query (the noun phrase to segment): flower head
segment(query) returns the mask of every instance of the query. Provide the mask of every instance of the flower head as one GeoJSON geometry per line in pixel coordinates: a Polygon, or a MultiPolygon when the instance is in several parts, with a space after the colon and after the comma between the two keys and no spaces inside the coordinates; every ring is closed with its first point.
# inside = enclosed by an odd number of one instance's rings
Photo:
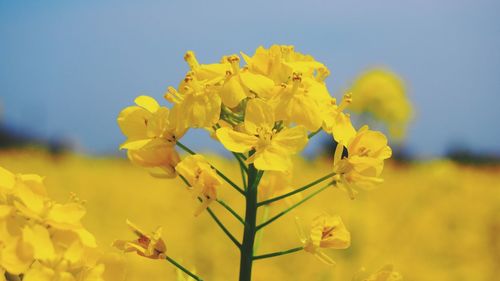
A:
{"type": "Polygon", "coordinates": [[[247,161],[254,164],[257,169],[262,170],[286,171],[290,169],[291,165],[291,155],[296,153],[302,149],[307,143],[307,132],[303,126],[298,126],[291,128],[283,128],[278,131],[275,127],[275,120],[272,108],[264,101],[260,99],[251,99],[247,104],[243,132],[240,132],[230,128],[221,128],[216,131],[216,134],[221,143],[229,150],[235,152],[244,153],[254,149],[255,152],[247,161]]]}
{"type": "MultiPolygon", "coordinates": [[[[110,280],[103,276],[105,264],[100,260],[101,253],[97,251],[94,236],[82,226],[81,220],[85,213],[83,201],[72,195],[68,203],[58,203],[48,197],[42,177],[32,174],[15,174],[5,169],[0,167],[0,271],[15,279],[22,274],[23,280],[32,281],[71,280],[110,280]]],[[[118,277],[112,280],[122,280],[118,277]]]]}
{"type": "Polygon", "coordinates": [[[153,259],[164,259],[166,251],[166,246],[161,236],[162,228],[158,227],[156,230],[149,234],[146,233],[139,229],[136,225],[131,222],[127,220],[126,222],[129,227],[137,238],[133,240],[128,241],[124,240],[118,240],[113,243],[113,246],[125,252],[136,252],[138,255],[153,259]]]}
{"type": "Polygon", "coordinates": [[[384,160],[389,158],[392,154],[392,150],[387,144],[387,138],[381,132],[369,130],[368,126],[364,126],[352,135],[346,137],[346,143],[341,142],[337,144],[334,155],[334,160],[333,169],[336,174],[337,183],[348,190],[352,199],[354,195],[353,187],[360,187],[366,189],[371,189],[378,183],[383,181],[380,177],[384,164],[384,160]],[[344,149],[346,149],[347,154],[344,158],[344,149]]]}
{"type": "Polygon", "coordinates": [[[333,266],[336,263],[324,253],[321,249],[329,248],[336,249],[345,249],[349,247],[351,239],[350,235],[339,216],[333,216],[326,214],[322,214],[314,219],[311,226],[309,236],[301,238],[304,245],[304,249],[305,251],[313,254],[322,261],[333,266]]]}
{"type": "Polygon", "coordinates": [[[273,106],[275,110],[276,119],[285,121],[287,124],[292,123],[302,125],[310,131],[316,131],[321,127],[323,120],[321,104],[325,101],[331,99],[327,89],[322,83],[310,78],[304,78],[301,72],[293,72],[291,81],[286,84],[282,84],[273,95],[270,102],[273,106]]]}
{"type": "Polygon", "coordinates": [[[129,150],[127,154],[129,158],[133,163],[150,169],[151,174],[164,177],[175,177],[175,172],[174,168],[180,159],[174,148],[176,141],[182,137],[186,129],[181,123],[178,109],[169,110],[165,107],[161,107],[153,98],[146,96],[140,96],[134,100],[137,105],[128,107],[121,111],[117,121],[122,131],[127,137],[126,142],[121,145],[120,148],[129,150]]]}
{"type": "Polygon", "coordinates": [[[255,97],[268,98],[271,94],[275,84],[272,80],[263,75],[253,73],[247,69],[240,69],[240,60],[237,55],[227,56],[227,60],[231,65],[231,70],[228,74],[220,91],[221,98],[223,104],[230,108],[238,106],[241,101],[248,97],[255,97]]]}
{"type": "Polygon", "coordinates": [[[192,188],[195,196],[200,199],[202,203],[195,212],[196,216],[206,209],[211,202],[217,199],[217,189],[222,184],[215,171],[210,165],[206,159],[201,155],[196,154],[188,156],[184,159],[176,166],[176,170],[180,175],[184,177],[192,188]]]}
{"type": "Polygon", "coordinates": [[[325,65],[315,60],[312,56],[299,53],[294,50],[294,46],[286,45],[272,45],[268,50],[261,46],[256,49],[255,54],[251,57],[243,53],[241,55],[247,64],[250,71],[269,77],[278,85],[284,83],[288,83],[294,71],[303,73],[306,76],[312,78],[315,74],[319,78],[325,79],[329,72],[325,65]]]}

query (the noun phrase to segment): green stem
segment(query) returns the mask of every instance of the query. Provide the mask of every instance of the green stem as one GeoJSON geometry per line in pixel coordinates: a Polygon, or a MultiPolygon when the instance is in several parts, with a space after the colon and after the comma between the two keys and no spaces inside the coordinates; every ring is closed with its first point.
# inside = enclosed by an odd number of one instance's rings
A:
{"type": "Polygon", "coordinates": [[[216,199],[216,203],[217,202],[233,215],[236,219],[244,225],[245,223],[244,221],[239,214],[235,211],[227,204],[223,201],[219,199],[216,199]]]}
{"type": "MultiPolygon", "coordinates": [[[[221,229],[235,245],[239,248],[241,247],[241,245],[238,241],[230,232],[218,218],[208,206],[207,209],[207,210],[209,214],[216,223],[221,229]]],[[[179,174],[179,176],[188,187],[192,187],[191,186],[185,177],[179,174]]],[[[202,201],[201,198],[197,197],[200,202],[202,201]]],[[[238,217],[241,221],[241,217],[239,216],[238,217]]]]}
{"type": "Polygon", "coordinates": [[[166,260],[168,261],[175,266],[191,277],[198,281],[203,281],[203,279],[202,279],[188,270],[177,262],[168,256],[166,256],[166,260]]]}
{"type": "Polygon", "coordinates": [[[274,202],[288,197],[298,193],[306,190],[334,176],[335,174],[336,173],[331,173],[314,181],[304,186],[294,190],[288,193],[260,202],[256,205],[259,207],[265,205],[267,205],[274,202]]]}
{"type": "MultiPolygon", "coordinates": [[[[237,185],[226,176],[220,171],[212,165],[210,165],[223,180],[225,181],[237,191],[241,194],[245,196],[245,192],[237,185]]],[[[177,141],[176,143],[179,147],[187,152],[192,155],[193,155],[197,154],[186,146],[181,143],[182,142],[177,141]]]]}
{"type": "Polygon", "coordinates": [[[294,204],[265,222],[257,226],[257,231],[268,225],[286,214],[297,207],[314,197],[316,195],[323,191],[331,185],[331,183],[329,183],[329,184],[310,194],[304,198],[300,201],[294,204]]]}
{"type": "Polygon", "coordinates": [[[303,247],[297,247],[288,250],[277,252],[271,253],[255,256],[252,258],[255,260],[269,258],[284,255],[296,252],[303,250],[303,247]]]}
{"type": "Polygon", "coordinates": [[[248,169],[243,159],[245,159],[245,157],[241,154],[232,152],[232,153],[237,160],[239,164],[241,173],[243,186],[245,191],[247,190],[247,181],[246,177],[248,174],[248,169]]]}
{"type": "Polygon", "coordinates": [[[239,242],[230,232],[218,218],[214,213],[208,206],[207,209],[207,210],[209,214],[213,219],[216,223],[221,229],[236,246],[241,249],[241,245],[239,242]]]}
{"type": "Polygon", "coordinates": [[[250,164],[248,171],[248,188],[246,194],[246,200],[245,223],[242,245],[240,249],[240,268],[239,281],[251,281],[253,258],[253,249],[255,240],[256,228],[257,204],[257,193],[259,181],[262,176],[262,172],[256,169],[253,164],[250,164]]]}

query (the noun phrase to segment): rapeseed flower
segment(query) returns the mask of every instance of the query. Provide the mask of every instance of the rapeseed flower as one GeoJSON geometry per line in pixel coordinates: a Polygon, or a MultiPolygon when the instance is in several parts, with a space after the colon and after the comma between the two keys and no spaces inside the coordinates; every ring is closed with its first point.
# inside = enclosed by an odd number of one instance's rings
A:
{"type": "Polygon", "coordinates": [[[274,82],[270,79],[263,75],[253,73],[246,68],[240,70],[240,60],[237,55],[233,55],[226,58],[231,65],[231,70],[228,74],[220,91],[221,98],[224,105],[230,108],[234,108],[239,105],[241,101],[248,97],[254,97],[269,98],[274,87],[274,82]]]}
{"type": "Polygon", "coordinates": [[[152,233],[148,234],[141,230],[134,224],[127,220],[126,223],[137,238],[133,240],[118,240],[113,243],[113,246],[125,252],[135,252],[139,255],[147,258],[154,259],[162,259],[166,257],[166,247],[165,243],[161,237],[162,229],[163,228],[159,227],[154,231],[152,233]]]}
{"type": "Polygon", "coordinates": [[[337,249],[347,249],[350,245],[351,239],[350,235],[339,216],[333,216],[326,214],[322,214],[314,219],[311,226],[309,234],[306,238],[299,225],[299,230],[301,234],[301,238],[305,251],[313,254],[323,262],[330,265],[334,265],[335,262],[321,250],[326,248],[337,249]]]}
{"type": "Polygon", "coordinates": [[[179,156],[174,147],[177,141],[182,137],[186,130],[180,121],[181,120],[180,113],[177,109],[170,110],[165,107],[161,107],[153,98],[146,96],[140,96],[135,99],[136,106],[130,106],[121,111],[117,120],[121,130],[128,139],[119,148],[128,150],[127,154],[132,163],[149,169],[151,174],[160,177],[175,177],[175,165],[180,161],[179,156]]]}
{"type": "Polygon", "coordinates": [[[195,216],[199,215],[204,210],[208,207],[210,203],[217,199],[217,190],[222,184],[215,171],[203,156],[198,154],[188,156],[179,163],[176,167],[177,172],[186,179],[193,191],[195,197],[201,199],[201,204],[195,212],[195,216]]]}
{"type": "Polygon", "coordinates": [[[354,191],[353,187],[360,187],[364,189],[371,189],[377,184],[384,181],[379,177],[382,172],[384,164],[384,160],[389,158],[392,154],[392,150],[387,144],[387,138],[381,132],[369,130],[368,125],[363,127],[346,138],[346,143],[341,142],[337,144],[334,155],[333,171],[337,174],[335,177],[338,185],[347,189],[351,198],[354,198],[354,191]],[[347,157],[344,157],[344,148],[347,148],[347,157]]]}
{"type": "Polygon", "coordinates": [[[245,116],[243,133],[226,127],[218,129],[216,135],[225,148],[233,152],[244,153],[254,149],[255,153],[247,159],[247,163],[253,163],[257,169],[262,170],[286,171],[291,168],[291,155],[296,153],[302,149],[306,144],[308,140],[306,131],[303,126],[298,126],[290,128],[284,128],[279,131],[274,128],[275,124],[275,119],[272,108],[267,103],[260,99],[253,99],[248,102],[245,116]]]}
{"type": "MultiPolygon", "coordinates": [[[[82,226],[81,220],[85,213],[82,201],[72,196],[70,202],[62,204],[56,202],[48,197],[42,177],[32,174],[14,174],[0,166],[0,271],[17,281],[20,275],[25,281],[75,280],[89,281],[102,280],[124,280],[118,276],[114,278],[104,278],[103,275],[106,264],[99,259],[103,254],[97,251],[94,236],[82,226]]],[[[109,270],[113,269],[114,265],[110,265],[109,270]]]]}

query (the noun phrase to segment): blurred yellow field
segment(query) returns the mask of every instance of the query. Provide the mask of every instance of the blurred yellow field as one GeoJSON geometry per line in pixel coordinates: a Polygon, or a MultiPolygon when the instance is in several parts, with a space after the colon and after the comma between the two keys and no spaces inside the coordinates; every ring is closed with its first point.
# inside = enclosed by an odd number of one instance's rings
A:
{"type": "MultiPolygon", "coordinates": [[[[465,167],[445,160],[399,166],[389,161],[383,174],[385,183],[373,191],[361,191],[355,200],[350,200],[346,192],[333,188],[319,197],[313,199],[265,229],[259,254],[287,249],[301,245],[294,220],[297,216],[306,229],[312,218],[324,211],[341,215],[346,226],[352,233],[352,246],[345,250],[325,250],[338,263],[333,269],[321,263],[312,255],[303,251],[255,263],[254,280],[359,280],[387,264],[393,264],[406,280],[495,280],[500,273],[500,189],[499,167],[465,167]]],[[[117,238],[132,238],[124,222],[129,219],[149,230],[162,224],[168,253],[194,271],[202,273],[206,280],[234,280],[238,273],[239,254],[228,239],[213,223],[206,212],[195,218],[193,214],[198,204],[179,179],[170,180],[153,178],[144,170],[118,158],[97,158],[71,154],[54,156],[41,151],[22,150],[0,152],[0,166],[17,173],[36,173],[46,177],[45,182],[50,196],[63,203],[73,191],[82,199],[86,200],[87,214],[82,222],[94,234],[101,249],[118,252],[110,246],[117,238]]],[[[126,255],[128,280],[176,280],[176,270],[165,261],[144,259],[136,255],[126,255]]],[[[293,187],[298,187],[330,172],[332,162],[320,159],[310,162],[294,159],[293,187]]],[[[236,182],[240,181],[237,162],[209,156],[211,162],[236,182]]],[[[244,210],[243,201],[226,184],[220,189],[219,198],[232,205],[242,215],[244,210]]],[[[218,205],[213,204],[213,209],[236,236],[241,239],[242,227],[218,205]]],[[[271,206],[271,214],[280,211],[285,205],[271,206]]]]}

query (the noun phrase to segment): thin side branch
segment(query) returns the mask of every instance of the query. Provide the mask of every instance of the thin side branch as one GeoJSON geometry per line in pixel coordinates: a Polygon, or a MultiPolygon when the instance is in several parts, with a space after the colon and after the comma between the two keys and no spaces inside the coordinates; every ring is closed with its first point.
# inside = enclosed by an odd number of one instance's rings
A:
{"type": "Polygon", "coordinates": [[[256,205],[259,207],[265,205],[267,205],[276,201],[281,200],[288,197],[306,190],[334,176],[335,174],[336,173],[331,173],[318,179],[304,186],[294,190],[288,193],[260,202],[256,205]]]}
{"type": "Polygon", "coordinates": [[[288,208],[274,216],[270,219],[264,222],[257,226],[257,231],[263,228],[278,219],[297,207],[309,200],[326,189],[332,184],[330,182],[329,184],[310,194],[304,198],[300,201],[294,204],[288,208]]]}
{"type": "Polygon", "coordinates": [[[279,256],[297,252],[303,250],[303,247],[297,247],[288,250],[277,252],[270,253],[256,256],[253,257],[254,260],[269,258],[279,256]]]}

